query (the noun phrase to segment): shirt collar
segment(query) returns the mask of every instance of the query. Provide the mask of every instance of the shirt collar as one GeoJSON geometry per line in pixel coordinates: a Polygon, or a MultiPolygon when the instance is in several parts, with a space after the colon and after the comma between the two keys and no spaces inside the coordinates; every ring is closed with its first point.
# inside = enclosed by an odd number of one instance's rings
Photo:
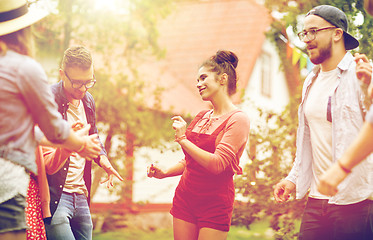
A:
{"type": "MultiPolygon", "coordinates": [[[[340,69],[340,72],[347,70],[349,66],[354,59],[354,58],[350,52],[346,52],[346,53],[342,59],[337,66],[338,69],[340,69]]],[[[321,70],[321,66],[320,65],[316,65],[312,70],[314,76],[317,76],[321,70]]]]}

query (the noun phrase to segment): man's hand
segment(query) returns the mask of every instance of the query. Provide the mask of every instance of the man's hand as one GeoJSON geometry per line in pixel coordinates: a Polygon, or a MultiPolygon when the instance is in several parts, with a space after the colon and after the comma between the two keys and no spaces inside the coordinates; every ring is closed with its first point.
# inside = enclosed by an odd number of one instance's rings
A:
{"type": "MultiPolygon", "coordinates": [[[[80,154],[79,155],[87,160],[91,160],[90,161],[98,157],[101,151],[101,147],[98,140],[98,135],[96,134],[92,134],[94,135],[84,136],[83,138],[85,142],[84,145],[83,149],[76,153],[80,154]]],[[[83,129],[77,131],[84,131],[85,126],[83,129]]]]}
{"type": "Polygon", "coordinates": [[[274,194],[275,200],[278,202],[284,202],[288,200],[290,196],[290,194],[294,191],[296,187],[295,184],[288,180],[282,180],[282,181],[275,185],[274,194]]]}
{"type": "Polygon", "coordinates": [[[363,54],[355,53],[354,58],[355,56],[356,68],[356,75],[358,79],[364,83],[369,85],[371,82],[372,70],[372,66],[369,61],[369,60],[365,54],[363,54]]]}
{"type": "Polygon", "coordinates": [[[125,181],[124,180],[120,175],[114,168],[111,164],[107,157],[104,155],[100,155],[100,163],[102,167],[106,172],[108,175],[108,177],[100,182],[100,184],[102,184],[106,182],[107,184],[106,183],[107,188],[113,187],[114,186],[113,181],[115,176],[116,177],[121,181],[125,181]]]}

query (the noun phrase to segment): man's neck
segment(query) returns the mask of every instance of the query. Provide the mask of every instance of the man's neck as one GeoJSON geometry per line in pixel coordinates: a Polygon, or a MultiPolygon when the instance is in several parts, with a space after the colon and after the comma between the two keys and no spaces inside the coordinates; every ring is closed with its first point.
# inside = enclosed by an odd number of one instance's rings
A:
{"type": "Polygon", "coordinates": [[[69,99],[69,103],[75,106],[76,107],[78,107],[80,103],[80,100],[75,99],[71,99],[70,101],[69,99]]]}
{"type": "Polygon", "coordinates": [[[339,63],[341,62],[345,55],[347,51],[339,51],[335,53],[332,53],[332,56],[328,59],[324,61],[324,62],[319,65],[321,65],[321,69],[323,72],[327,72],[336,69],[339,63]]]}
{"type": "Polygon", "coordinates": [[[78,107],[80,102],[80,100],[78,99],[71,98],[73,97],[64,89],[64,92],[67,99],[69,103],[75,106],[76,107],[78,107]]]}

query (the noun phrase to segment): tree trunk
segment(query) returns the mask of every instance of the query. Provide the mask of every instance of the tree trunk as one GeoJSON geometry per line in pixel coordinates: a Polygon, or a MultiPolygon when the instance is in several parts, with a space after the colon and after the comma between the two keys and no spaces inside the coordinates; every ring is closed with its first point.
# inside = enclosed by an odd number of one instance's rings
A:
{"type": "Polygon", "coordinates": [[[64,39],[62,52],[63,51],[69,47],[71,36],[72,29],[71,25],[72,19],[72,12],[73,0],[60,0],[60,2],[59,3],[62,10],[66,15],[66,20],[64,26],[64,39]]]}
{"type": "Polygon", "coordinates": [[[133,195],[133,172],[134,152],[134,147],[135,135],[128,129],[127,128],[126,135],[126,143],[125,152],[127,157],[126,160],[125,164],[126,172],[124,189],[122,197],[122,200],[126,203],[127,207],[132,205],[133,195]]]}

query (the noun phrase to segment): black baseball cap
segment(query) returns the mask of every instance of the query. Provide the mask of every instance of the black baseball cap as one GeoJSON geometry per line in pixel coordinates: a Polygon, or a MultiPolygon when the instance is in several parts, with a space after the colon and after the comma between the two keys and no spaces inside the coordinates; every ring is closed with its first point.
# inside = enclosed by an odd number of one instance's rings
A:
{"type": "Polygon", "coordinates": [[[345,46],[346,50],[350,50],[355,48],[359,46],[359,41],[348,33],[348,21],[346,16],[344,12],[337,8],[329,5],[320,5],[310,10],[306,15],[307,16],[311,15],[315,15],[320,17],[327,21],[338,28],[342,29],[344,33],[344,38],[345,46]]]}

